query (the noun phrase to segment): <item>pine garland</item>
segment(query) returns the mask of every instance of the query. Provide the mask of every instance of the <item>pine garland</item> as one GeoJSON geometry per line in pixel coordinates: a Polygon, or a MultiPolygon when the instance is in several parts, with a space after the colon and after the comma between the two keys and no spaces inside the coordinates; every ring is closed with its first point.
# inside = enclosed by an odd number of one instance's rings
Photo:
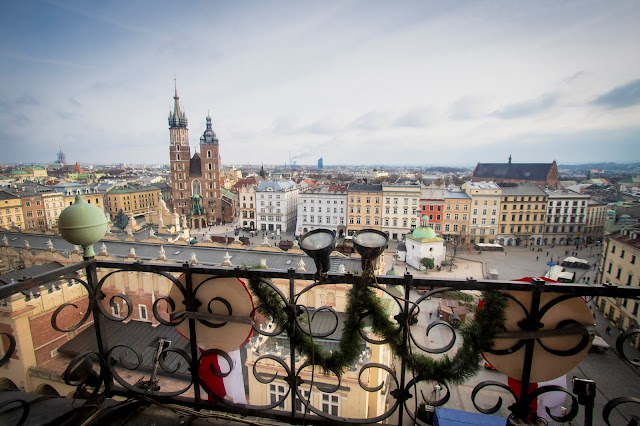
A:
{"type": "Polygon", "coordinates": [[[394,354],[407,360],[408,368],[418,377],[443,383],[460,384],[477,374],[480,367],[481,353],[492,348],[495,334],[503,328],[507,298],[497,291],[484,291],[483,295],[485,302],[482,308],[477,310],[475,320],[468,320],[459,328],[463,343],[452,359],[446,355],[437,360],[421,354],[414,354],[409,347],[410,342],[403,343],[403,324],[398,325],[391,321],[381,305],[380,300],[366,284],[355,284],[348,293],[343,330],[339,343],[339,350],[329,353],[320,345],[313,342],[310,336],[301,330],[292,317],[294,312],[285,310],[285,304],[276,291],[259,279],[250,279],[249,288],[258,300],[258,311],[264,315],[272,317],[275,324],[286,332],[288,336],[294,336],[295,347],[325,373],[333,372],[339,377],[357,361],[362,341],[360,331],[364,326],[363,316],[369,318],[372,331],[389,344],[394,354]]]}

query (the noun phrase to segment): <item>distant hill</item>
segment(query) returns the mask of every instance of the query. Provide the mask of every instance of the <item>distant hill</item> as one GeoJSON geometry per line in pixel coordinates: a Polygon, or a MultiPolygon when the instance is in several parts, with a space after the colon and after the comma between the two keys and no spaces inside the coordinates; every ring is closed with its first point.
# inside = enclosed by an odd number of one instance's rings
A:
{"type": "Polygon", "coordinates": [[[558,164],[559,171],[586,172],[590,170],[604,170],[604,174],[608,175],[631,174],[640,173],[640,163],[625,163],[603,162],[601,163],[569,164],[558,164]]]}

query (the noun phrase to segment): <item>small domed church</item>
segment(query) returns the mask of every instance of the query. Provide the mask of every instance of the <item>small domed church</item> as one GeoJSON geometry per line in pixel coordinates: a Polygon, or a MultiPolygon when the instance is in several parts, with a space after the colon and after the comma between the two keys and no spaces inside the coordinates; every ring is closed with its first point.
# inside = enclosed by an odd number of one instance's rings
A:
{"type": "Polygon", "coordinates": [[[407,235],[405,244],[406,246],[406,264],[417,269],[423,268],[420,263],[421,258],[432,258],[434,261],[434,267],[438,267],[445,261],[446,251],[445,243],[444,239],[438,237],[433,229],[428,226],[428,217],[423,214],[420,227],[415,228],[411,234],[407,235]]]}
{"type": "Polygon", "coordinates": [[[170,109],[168,118],[170,137],[170,159],[172,198],[172,204],[175,212],[186,217],[186,222],[191,229],[203,228],[210,225],[223,223],[225,217],[233,216],[233,201],[223,197],[222,185],[221,162],[218,139],[212,128],[212,120],[209,114],[206,118],[206,129],[200,138],[199,151],[191,155],[188,137],[188,121],[184,111],[180,106],[176,85],[173,110],[170,109]]]}

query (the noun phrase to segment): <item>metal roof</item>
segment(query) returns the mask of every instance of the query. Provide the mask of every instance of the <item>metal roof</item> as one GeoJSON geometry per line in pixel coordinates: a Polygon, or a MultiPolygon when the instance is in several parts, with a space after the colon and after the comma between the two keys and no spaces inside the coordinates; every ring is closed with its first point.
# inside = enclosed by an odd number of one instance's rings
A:
{"type": "MultiPolygon", "coordinates": [[[[178,263],[188,262],[194,253],[199,264],[207,266],[221,266],[227,251],[231,257],[232,266],[252,266],[260,264],[264,258],[269,269],[286,270],[290,268],[296,268],[301,257],[302,258],[307,272],[316,272],[314,261],[305,254],[294,254],[252,250],[209,247],[200,247],[192,245],[175,245],[168,243],[149,243],[102,240],[94,245],[94,251],[99,254],[103,243],[107,249],[108,254],[115,258],[127,258],[132,247],[140,260],[147,261],[154,261],[160,256],[160,246],[164,247],[166,259],[178,263]]],[[[67,254],[72,251],[74,247],[59,236],[39,234],[27,234],[11,232],[2,232],[6,236],[10,246],[18,250],[24,248],[24,241],[28,240],[32,250],[37,252],[47,249],[46,242],[50,239],[55,249],[63,254],[67,254]]],[[[347,271],[361,271],[361,263],[359,258],[337,257],[332,257],[330,272],[337,273],[339,267],[342,263],[347,271]]]]}

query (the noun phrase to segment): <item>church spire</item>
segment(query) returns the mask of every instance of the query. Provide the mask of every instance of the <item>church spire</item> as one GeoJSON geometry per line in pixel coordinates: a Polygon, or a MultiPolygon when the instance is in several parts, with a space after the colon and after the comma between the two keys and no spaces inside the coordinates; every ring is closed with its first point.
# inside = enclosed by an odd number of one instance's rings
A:
{"type": "Polygon", "coordinates": [[[173,111],[170,110],[168,121],[170,127],[181,127],[186,128],[188,123],[184,110],[180,108],[179,99],[177,92],[177,83],[174,77],[174,107],[173,111]]]}

